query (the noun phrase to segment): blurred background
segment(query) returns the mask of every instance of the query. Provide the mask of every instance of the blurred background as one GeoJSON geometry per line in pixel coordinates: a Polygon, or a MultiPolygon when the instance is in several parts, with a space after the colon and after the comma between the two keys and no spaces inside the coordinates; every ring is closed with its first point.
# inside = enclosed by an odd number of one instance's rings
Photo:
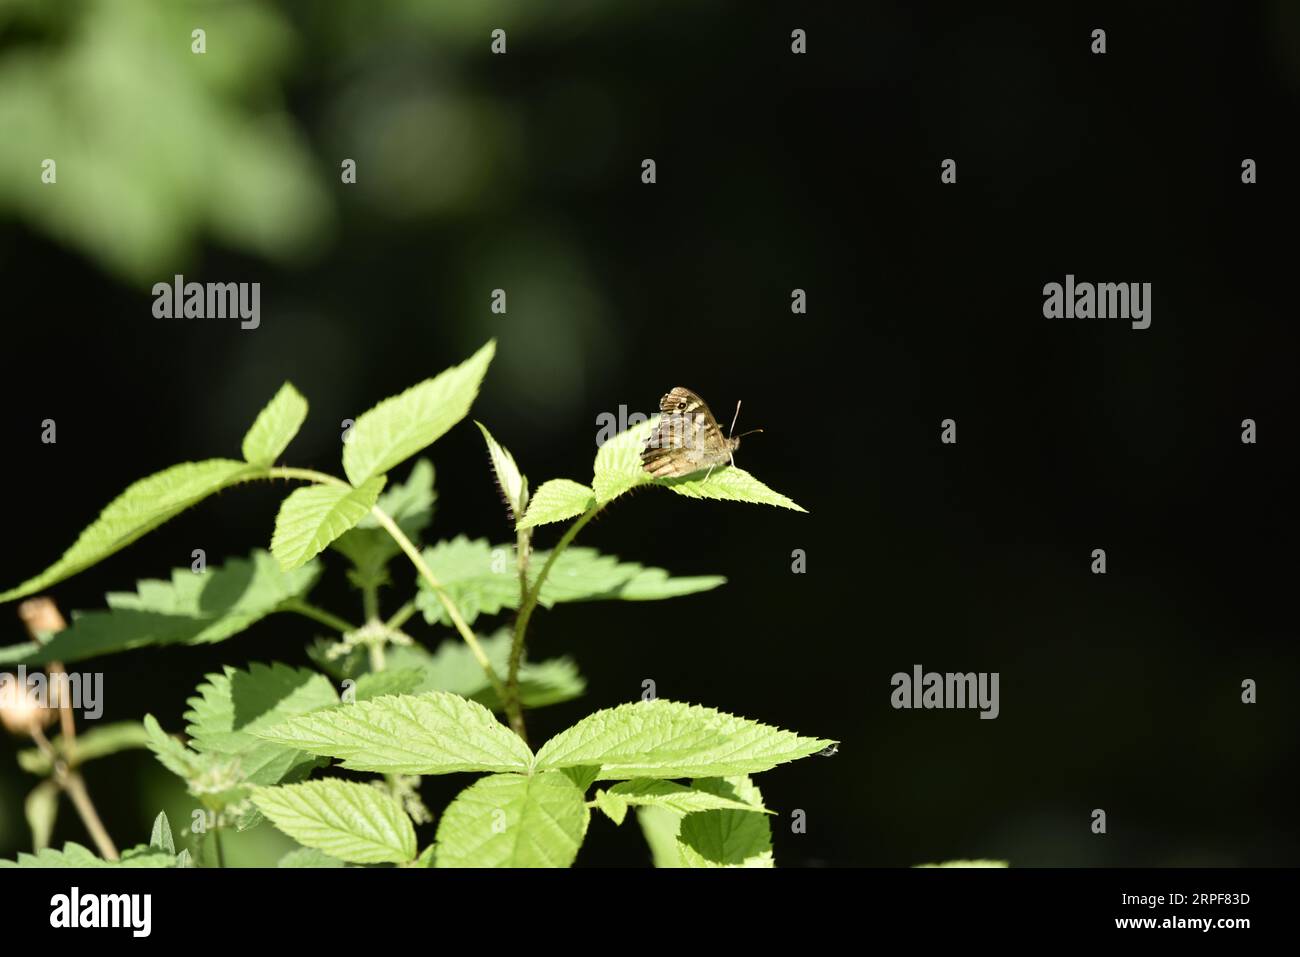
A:
{"type": "MultiPolygon", "coordinates": [[[[643,688],[843,742],[838,753],[763,774],[779,866],[901,865],[972,856],[1028,865],[1294,864],[1297,744],[1295,246],[1300,5],[1288,2],[1023,5],[867,3],[806,10],[735,0],[530,3],[523,0],[376,0],[370,3],[0,0],[0,260],[4,282],[5,530],[0,585],[14,585],[50,564],[112,497],[137,478],[179,461],[236,454],[246,425],[287,377],[310,399],[311,415],[285,460],[337,472],[342,421],[498,338],[498,354],[473,413],[512,451],[535,487],[553,476],[588,480],[600,413],[646,411],[674,384],[698,390],[721,416],[743,398],[741,464],[811,513],[695,501],[652,490],[619,501],[580,541],[679,574],[726,574],[723,589],[662,603],[563,605],[534,619],[532,655],[573,654],[590,683],[586,698],[529,715],[538,742],[592,710],[639,697],[643,688]],[[1069,273],[1082,280],[1153,283],[1153,325],[1042,318],[1042,286],[1069,273]],[[912,669],[1000,672],[1001,716],[890,708],[890,675],[912,669]],[[178,273],[193,281],[261,282],[262,324],[153,318],[151,286],[178,273]],[[940,420],[958,421],[958,445],[940,445],[940,420]],[[1259,704],[1239,703],[1243,678],[1259,681],[1259,704]],[[1089,833],[1091,809],[1107,810],[1109,834],[1089,833]],[[1239,442],[1244,417],[1258,421],[1258,445],[1239,442]],[[940,185],[939,165],[957,159],[958,184],[940,185]],[[793,28],[807,30],[808,54],[790,54],[793,28]],[[807,290],[808,314],[790,314],[793,288],[807,290]],[[1088,570],[1096,547],[1108,551],[1108,575],[1088,570]],[[492,289],[508,291],[508,314],[490,312],[492,289]],[[40,183],[43,159],[57,159],[57,185],[40,183]],[[1258,185],[1240,183],[1245,157],[1258,162],[1258,185]],[[495,28],[507,31],[507,55],[489,54],[495,28]],[[641,184],[642,159],[657,161],[658,183],[641,184]],[[1096,27],[1107,29],[1107,54],[1089,53],[1096,27]],[[39,442],[45,418],[57,421],[58,444],[39,442]],[[807,834],[790,833],[792,810],[807,812],[807,834]],[[806,550],[807,574],[791,574],[792,550],[806,550]],[[356,160],[356,184],[339,182],[343,160],[356,160]],[[194,28],[206,30],[206,54],[190,53],[194,28]]],[[[229,490],[51,593],[66,613],[187,563],[195,547],[215,561],[267,545],[283,485],[229,490]]],[[[196,684],[218,666],[276,659],[303,665],[312,622],[275,615],[221,646],[129,652],[104,659],[107,722],[155,713],[174,732],[196,684]]],[[[433,447],[440,501],[431,536],[511,537],[478,432],[465,423],[433,447]]],[[[119,845],[143,842],[159,807],[184,822],[193,803],[145,751],[87,765],[89,787],[119,845]]],[[[0,741],[0,857],[30,848],[21,802],[32,784],[0,741]]],[[[578,865],[650,863],[638,829],[595,819],[578,865]]],[[[290,843],[266,824],[227,846],[232,862],[272,864],[290,843]]],[[[336,561],[312,597],[347,617],[360,608],[336,561]]],[[[427,779],[423,794],[436,813],[468,778],[427,779]]],[[[0,610],[0,645],[26,639],[12,605],[0,610]]],[[[66,806],[54,841],[88,839],[66,806]]],[[[449,634],[412,621],[415,636],[432,646],[449,634]]]]}

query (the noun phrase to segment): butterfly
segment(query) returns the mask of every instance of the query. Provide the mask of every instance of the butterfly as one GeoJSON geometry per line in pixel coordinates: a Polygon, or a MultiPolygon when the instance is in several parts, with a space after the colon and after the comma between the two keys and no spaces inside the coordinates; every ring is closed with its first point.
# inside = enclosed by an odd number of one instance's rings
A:
{"type": "MultiPolygon", "coordinates": [[[[683,387],[675,387],[660,399],[660,418],[641,452],[642,468],[656,478],[683,477],[708,466],[707,480],[714,467],[729,462],[734,467],[734,451],[739,447],[741,436],[724,436],[719,424],[707,405],[697,394],[683,387]]],[[[729,433],[733,431],[740,408],[739,401],[729,433]]]]}

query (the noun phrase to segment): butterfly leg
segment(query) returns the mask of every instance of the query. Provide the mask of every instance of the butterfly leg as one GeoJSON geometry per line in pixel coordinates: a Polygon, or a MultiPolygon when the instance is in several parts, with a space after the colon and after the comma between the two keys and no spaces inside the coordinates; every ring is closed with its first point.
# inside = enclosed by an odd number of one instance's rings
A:
{"type": "Polygon", "coordinates": [[[707,473],[706,471],[705,481],[707,481],[713,470],[716,465],[716,463],[710,467],[707,473]]]}

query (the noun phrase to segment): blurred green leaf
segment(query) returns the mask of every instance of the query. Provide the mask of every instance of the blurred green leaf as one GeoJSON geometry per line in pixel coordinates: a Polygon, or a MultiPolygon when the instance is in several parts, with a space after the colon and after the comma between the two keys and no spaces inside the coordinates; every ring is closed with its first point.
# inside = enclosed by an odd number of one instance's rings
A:
{"type": "Polygon", "coordinates": [[[40,852],[48,848],[57,817],[60,789],[57,783],[52,780],[45,780],[36,785],[26,798],[24,804],[25,816],[32,834],[33,847],[35,851],[40,852]]]}
{"type": "Polygon", "coordinates": [[[191,53],[192,8],[161,0],[136,0],[123,4],[50,4],[44,14],[28,18],[29,43],[7,50],[0,71],[0,211],[16,214],[42,231],[78,249],[109,270],[138,283],[151,283],[182,270],[205,235],[256,254],[294,260],[315,247],[326,232],[330,210],[311,156],[283,110],[276,86],[293,50],[293,35],[281,12],[261,1],[205,6],[201,20],[209,38],[207,54],[191,53]],[[57,162],[57,181],[43,184],[41,163],[47,158],[57,162]]]}
{"type": "MultiPolygon", "coordinates": [[[[199,644],[219,642],[240,633],[288,601],[305,595],[315,583],[322,569],[315,562],[286,573],[266,551],[254,550],[248,559],[234,559],[198,574],[187,568],[173,570],[170,581],[141,580],[135,592],[109,593],[106,597],[109,610],[74,613],[70,626],[43,645],[32,647],[18,658],[29,663],[60,661],[65,663],[119,651],[156,644],[199,644]]],[[[16,652],[27,646],[13,646],[16,652]]]]}
{"type": "MultiPolygon", "coordinates": [[[[130,749],[148,748],[148,734],[139,721],[127,721],[104,725],[95,725],[77,734],[75,756],[71,762],[71,766],[78,766],[88,761],[130,749]]],[[[50,761],[40,749],[31,748],[18,752],[18,762],[22,768],[32,774],[47,775],[52,771],[50,761]]],[[[69,758],[64,738],[60,735],[51,740],[51,744],[56,754],[65,759],[69,758]]]]}

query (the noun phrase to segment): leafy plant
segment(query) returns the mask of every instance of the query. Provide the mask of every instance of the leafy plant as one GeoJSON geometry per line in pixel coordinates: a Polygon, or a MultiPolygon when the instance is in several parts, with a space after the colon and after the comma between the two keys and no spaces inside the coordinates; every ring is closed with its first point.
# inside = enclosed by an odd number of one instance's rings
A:
{"type": "Polygon", "coordinates": [[[74,616],[70,626],[0,650],[0,663],[51,665],[138,647],[223,642],[270,614],[304,615],[333,632],[307,649],[316,669],[257,663],[208,675],[188,704],[184,742],[153,717],[83,735],[79,742],[65,717],[65,737],[48,742],[36,728],[37,749],[20,756],[24,769],[45,777],[28,802],[37,854],[19,856],[20,866],[176,866],[221,864],[221,831],[273,825],[302,845],[282,866],[569,866],[579,853],[594,808],[618,826],[635,807],[658,866],[772,866],[770,813],[750,776],[834,745],[706,707],[649,699],[594,712],[534,750],[526,737],[525,710],[577,698],[586,685],[571,659],[527,660],[528,626],[538,607],[592,600],[654,601],[710,590],[726,582],[721,576],[680,577],[572,544],[580,530],[615,499],[638,486],[656,484],[683,496],[802,508],[739,468],[717,468],[709,476],[655,481],[640,467],[639,452],[654,420],[616,435],[597,452],[591,484],[552,478],[533,492],[511,453],[480,423],[495,479],[514,519],[513,541],[499,545],[460,536],[421,546],[436,505],[433,466],[417,460],[403,483],[390,481],[390,472],[423,451],[467,416],[494,355],[491,341],[465,362],[380,403],[357,419],[343,448],[343,477],[276,464],[307,416],[308,402],[287,382],[254,421],[242,444],[242,460],[216,459],[174,466],[131,485],[48,569],[0,596],[6,602],[39,592],[101,561],[220,489],[264,479],[304,480],[280,505],[269,549],[197,573],[186,568],[107,597],[107,608],[74,616]],[[73,763],[142,745],[182,781],[198,804],[191,850],[177,854],[169,823],[160,815],[149,844],[119,854],[92,828],[101,856],[73,843],[58,852],[47,847],[63,771],[73,763]],[[346,560],[363,609],[359,626],[308,601],[326,550],[346,560]],[[421,776],[480,774],[440,813],[432,845],[419,849],[415,827],[433,819],[417,793],[421,776]],[[416,569],[415,592],[393,615],[380,615],[379,591],[395,582],[391,564],[402,556],[416,569]],[[403,630],[416,615],[457,635],[430,651],[403,630]],[[534,549],[537,528],[570,520],[553,548],[534,549]],[[334,760],[342,770],[377,776],[366,782],[338,776],[309,777],[334,760]],[[483,619],[506,614],[513,619],[487,636],[474,631],[483,619]]]}

